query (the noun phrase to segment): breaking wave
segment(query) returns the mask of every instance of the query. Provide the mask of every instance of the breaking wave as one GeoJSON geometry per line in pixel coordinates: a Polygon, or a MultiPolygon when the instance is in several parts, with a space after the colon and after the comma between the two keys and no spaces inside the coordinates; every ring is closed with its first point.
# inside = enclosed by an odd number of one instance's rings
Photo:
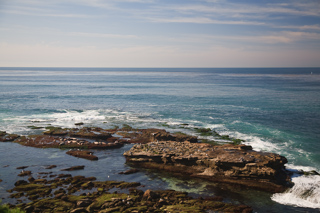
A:
{"type": "Polygon", "coordinates": [[[272,200],[285,205],[289,205],[301,207],[315,208],[320,209],[320,177],[319,175],[315,175],[305,176],[306,175],[292,178],[293,183],[294,181],[294,186],[286,192],[273,194],[271,198],[272,200]]]}

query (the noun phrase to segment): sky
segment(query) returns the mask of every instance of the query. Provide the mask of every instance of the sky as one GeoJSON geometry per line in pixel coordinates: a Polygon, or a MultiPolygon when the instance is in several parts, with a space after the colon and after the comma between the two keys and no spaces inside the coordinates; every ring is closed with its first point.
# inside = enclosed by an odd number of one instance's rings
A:
{"type": "Polygon", "coordinates": [[[0,67],[320,67],[320,0],[165,0],[0,0],[0,67]]]}

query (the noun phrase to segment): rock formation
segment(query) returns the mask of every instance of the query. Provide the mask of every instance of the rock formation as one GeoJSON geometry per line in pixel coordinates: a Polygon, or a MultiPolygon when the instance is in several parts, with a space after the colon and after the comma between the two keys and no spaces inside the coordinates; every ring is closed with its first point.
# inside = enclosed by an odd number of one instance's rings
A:
{"type": "Polygon", "coordinates": [[[70,150],[66,152],[66,154],[76,157],[82,158],[90,160],[98,160],[98,157],[94,155],[93,156],[93,152],[85,150],[70,150]]]}
{"type": "Polygon", "coordinates": [[[16,134],[10,134],[5,131],[0,131],[0,142],[6,142],[13,141],[21,136],[18,135],[16,134]]]}
{"type": "Polygon", "coordinates": [[[287,161],[286,157],[271,153],[265,153],[253,151],[251,146],[241,145],[226,145],[214,146],[202,143],[179,142],[173,141],[161,141],[159,142],[151,142],[147,144],[137,144],[124,154],[128,162],[142,167],[158,169],[191,176],[203,178],[218,182],[222,182],[242,185],[273,192],[280,192],[286,189],[288,182],[288,178],[283,166],[287,161]]]}

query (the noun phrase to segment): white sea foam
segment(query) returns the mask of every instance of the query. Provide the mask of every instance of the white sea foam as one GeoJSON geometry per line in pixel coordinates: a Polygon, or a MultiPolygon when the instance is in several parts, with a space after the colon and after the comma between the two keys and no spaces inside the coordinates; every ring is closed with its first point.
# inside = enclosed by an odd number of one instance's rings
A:
{"type": "Polygon", "coordinates": [[[209,124],[204,126],[206,127],[204,128],[209,128],[213,130],[226,130],[226,129],[225,125],[221,124],[209,124]]]}
{"type": "Polygon", "coordinates": [[[97,122],[101,122],[105,121],[105,116],[98,110],[75,111],[69,110],[62,110],[62,111],[54,113],[32,114],[34,115],[17,116],[3,119],[4,123],[3,123],[1,128],[10,133],[25,134],[29,134],[31,129],[27,127],[30,126],[44,127],[48,125],[71,128],[71,127],[75,127],[75,123],[82,122],[89,124],[93,124],[97,122]]]}
{"type": "Polygon", "coordinates": [[[305,171],[314,171],[312,170],[316,171],[317,169],[313,167],[309,166],[305,166],[290,164],[286,164],[286,169],[291,170],[295,171],[294,170],[302,171],[300,170],[305,171]]]}
{"type": "Polygon", "coordinates": [[[78,122],[83,122],[90,123],[105,120],[105,116],[101,115],[98,110],[87,110],[82,112],[65,110],[67,111],[64,112],[51,114],[46,117],[54,122],[51,123],[51,125],[57,126],[70,127],[74,127],[74,124],[78,122]]]}
{"type": "Polygon", "coordinates": [[[244,144],[252,146],[254,150],[258,151],[277,152],[280,150],[280,147],[276,145],[270,141],[266,139],[262,138],[258,136],[253,135],[245,134],[238,132],[224,131],[222,132],[218,132],[221,134],[230,135],[231,137],[238,138],[244,140],[245,140],[244,144]]]}
{"type": "MultiPolygon", "coordinates": [[[[283,193],[279,193],[272,195],[271,199],[277,202],[285,205],[289,205],[309,208],[313,208],[320,209],[320,176],[314,175],[306,176],[302,176],[297,173],[291,177],[294,185],[291,189],[283,193]]],[[[295,154],[291,154],[292,151],[299,154],[307,157],[309,153],[302,149],[297,148],[293,148],[290,146],[294,143],[291,141],[275,144],[268,140],[257,136],[244,134],[243,133],[227,131],[219,132],[221,134],[227,134],[233,137],[242,139],[246,141],[245,144],[252,146],[254,150],[260,151],[264,151],[273,152],[285,155],[289,160],[295,158],[295,154]],[[289,151],[286,149],[290,148],[289,151]]],[[[317,168],[309,166],[303,166],[291,164],[287,164],[286,168],[294,172],[302,171],[308,171],[317,170],[317,168]]]]}
{"type": "Polygon", "coordinates": [[[320,209],[320,176],[314,175],[310,175],[312,176],[302,176],[291,178],[295,185],[292,188],[287,191],[283,193],[277,193],[273,195],[272,195],[271,199],[277,202],[282,204],[295,206],[313,208],[320,209]]]}
{"type": "MultiPolygon", "coordinates": [[[[277,202],[285,205],[289,205],[303,207],[320,209],[320,176],[314,175],[306,176],[302,176],[297,173],[292,176],[292,181],[295,185],[290,189],[283,193],[279,193],[272,195],[271,199],[277,202]]],[[[255,150],[260,151],[265,151],[278,153],[283,154],[290,160],[290,158],[295,158],[286,149],[294,142],[290,141],[278,144],[273,144],[272,142],[257,136],[243,134],[238,132],[227,132],[227,131],[222,134],[228,134],[234,137],[243,139],[246,141],[245,144],[251,145],[255,150]]],[[[289,164],[285,167],[293,172],[302,171],[300,170],[307,171],[317,170],[316,168],[309,166],[302,166],[291,164],[289,164]]],[[[291,150],[307,157],[308,153],[304,150],[296,148],[296,149],[291,150]]]]}

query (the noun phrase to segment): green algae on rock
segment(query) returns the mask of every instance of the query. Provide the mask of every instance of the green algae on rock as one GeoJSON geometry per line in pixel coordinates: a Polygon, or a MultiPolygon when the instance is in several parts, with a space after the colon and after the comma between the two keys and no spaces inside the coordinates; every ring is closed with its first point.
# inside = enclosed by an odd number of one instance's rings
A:
{"type": "Polygon", "coordinates": [[[59,174],[57,178],[51,180],[41,181],[37,183],[29,182],[22,180],[16,183],[16,187],[12,189],[12,198],[21,198],[25,197],[32,202],[26,203],[21,203],[15,206],[11,204],[11,208],[19,207],[27,212],[90,212],[147,212],[206,212],[210,211],[229,212],[253,212],[250,207],[243,205],[237,205],[225,203],[214,199],[196,199],[192,198],[185,192],[180,192],[172,190],[149,190],[143,191],[137,188],[141,184],[134,182],[130,183],[122,181],[95,181],[94,177],[75,176],[59,174]],[[114,191],[113,193],[108,192],[111,188],[128,189],[128,193],[114,191]],[[92,191],[87,193],[81,193],[82,190],[88,190],[92,191]]]}

